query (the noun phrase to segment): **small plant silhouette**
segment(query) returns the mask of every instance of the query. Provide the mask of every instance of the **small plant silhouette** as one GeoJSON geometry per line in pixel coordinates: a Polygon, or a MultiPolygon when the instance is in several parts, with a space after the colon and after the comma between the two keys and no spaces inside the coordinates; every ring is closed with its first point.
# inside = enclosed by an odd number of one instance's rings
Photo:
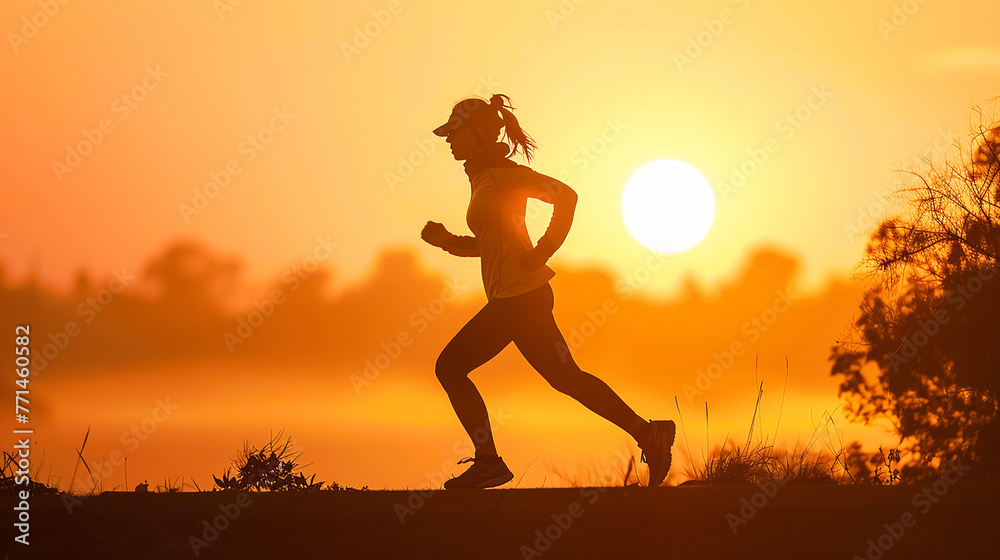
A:
{"type": "MultiPolygon", "coordinates": [[[[155,485],[155,491],[158,493],[176,493],[182,491],[184,486],[183,480],[179,479],[172,481],[165,477],[163,483],[155,485]]],[[[148,482],[146,485],[146,491],[148,491],[148,482]]]]}
{"type": "Polygon", "coordinates": [[[282,431],[262,447],[250,446],[245,440],[243,449],[234,461],[232,466],[223,473],[221,477],[212,476],[219,490],[260,491],[316,491],[322,488],[323,482],[315,482],[315,474],[308,478],[300,471],[303,466],[297,463],[301,453],[292,450],[291,438],[287,438],[282,444],[282,431]],[[230,473],[234,468],[235,472],[231,477],[230,473]]]}
{"type": "Polygon", "coordinates": [[[17,484],[18,474],[17,457],[14,453],[10,453],[3,451],[4,456],[3,465],[0,469],[0,496],[16,496],[20,490],[29,490],[32,495],[45,494],[56,494],[60,492],[56,488],[40,482],[37,480],[39,467],[32,468],[33,472],[29,476],[27,481],[22,484],[17,484]]]}
{"type": "Polygon", "coordinates": [[[890,485],[899,483],[901,479],[899,468],[893,468],[893,462],[898,467],[900,459],[900,451],[895,448],[890,449],[886,454],[881,446],[878,452],[872,456],[872,461],[875,465],[875,470],[871,477],[874,484],[883,485],[890,485]]]}

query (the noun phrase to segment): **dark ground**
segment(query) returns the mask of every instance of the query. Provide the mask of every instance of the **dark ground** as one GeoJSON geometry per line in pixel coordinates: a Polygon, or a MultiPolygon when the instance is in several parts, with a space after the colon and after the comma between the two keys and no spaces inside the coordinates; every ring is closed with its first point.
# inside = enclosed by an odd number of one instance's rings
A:
{"type": "Polygon", "coordinates": [[[60,496],[32,497],[30,547],[11,547],[14,499],[0,498],[3,540],[2,552],[11,558],[106,559],[212,558],[267,559],[306,558],[510,558],[768,558],[838,559],[869,558],[923,558],[1000,559],[1000,485],[937,484],[892,487],[850,486],[774,486],[766,490],[758,486],[602,489],[535,489],[435,492],[422,499],[415,492],[383,491],[240,495],[234,492],[163,494],[108,493],[84,499],[69,515],[60,496]],[[226,512],[236,519],[216,518],[221,531],[205,533],[205,523],[226,512]],[[206,544],[196,556],[189,540],[193,534],[206,544]],[[872,548],[881,535],[888,552],[872,548]],[[938,503],[920,493],[926,490],[938,503]],[[738,524],[735,535],[729,523],[738,524]]]}

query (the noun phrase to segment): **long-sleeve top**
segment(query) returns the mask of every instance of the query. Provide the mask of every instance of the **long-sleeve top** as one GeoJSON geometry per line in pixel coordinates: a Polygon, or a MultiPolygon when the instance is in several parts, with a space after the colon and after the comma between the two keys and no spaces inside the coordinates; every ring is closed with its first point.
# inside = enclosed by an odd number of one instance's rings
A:
{"type": "Polygon", "coordinates": [[[467,213],[467,224],[475,236],[454,236],[444,250],[459,256],[480,256],[483,282],[488,299],[511,297],[525,293],[541,286],[554,276],[554,271],[546,265],[534,270],[529,270],[520,263],[520,256],[533,248],[525,223],[527,197],[534,198],[553,205],[553,214],[545,234],[539,240],[537,248],[549,256],[563,243],[571,227],[578,195],[567,185],[508,159],[509,147],[503,143],[495,143],[484,147],[466,161],[465,167],[471,183],[471,195],[467,213]]]}

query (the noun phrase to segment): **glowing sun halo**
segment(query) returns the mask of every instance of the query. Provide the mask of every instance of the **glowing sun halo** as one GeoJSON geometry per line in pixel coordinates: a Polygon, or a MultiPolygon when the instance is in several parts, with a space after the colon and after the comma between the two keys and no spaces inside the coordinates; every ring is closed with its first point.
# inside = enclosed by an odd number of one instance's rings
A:
{"type": "Polygon", "coordinates": [[[715,209],[714,197],[709,183],[699,171],[686,163],[674,160],[657,160],[644,165],[635,172],[627,182],[622,198],[622,212],[628,230],[639,243],[658,252],[671,253],[683,251],[694,246],[704,238],[711,226],[715,209]]]}

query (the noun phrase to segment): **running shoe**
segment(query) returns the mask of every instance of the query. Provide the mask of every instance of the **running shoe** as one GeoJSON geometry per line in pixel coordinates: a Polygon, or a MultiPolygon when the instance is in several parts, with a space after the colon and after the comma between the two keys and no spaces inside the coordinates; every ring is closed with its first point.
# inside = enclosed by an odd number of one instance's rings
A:
{"type": "Polygon", "coordinates": [[[465,472],[458,476],[450,479],[444,483],[444,489],[483,489],[502,485],[512,480],[513,475],[501,458],[498,456],[490,459],[467,457],[461,460],[457,464],[472,462],[472,464],[465,472]]]}
{"type": "Polygon", "coordinates": [[[650,421],[651,434],[644,444],[639,445],[642,452],[641,460],[649,465],[649,476],[648,487],[654,487],[661,485],[668,474],[672,459],[671,448],[675,438],[676,428],[674,421],[668,420],[664,421],[650,421]]]}

